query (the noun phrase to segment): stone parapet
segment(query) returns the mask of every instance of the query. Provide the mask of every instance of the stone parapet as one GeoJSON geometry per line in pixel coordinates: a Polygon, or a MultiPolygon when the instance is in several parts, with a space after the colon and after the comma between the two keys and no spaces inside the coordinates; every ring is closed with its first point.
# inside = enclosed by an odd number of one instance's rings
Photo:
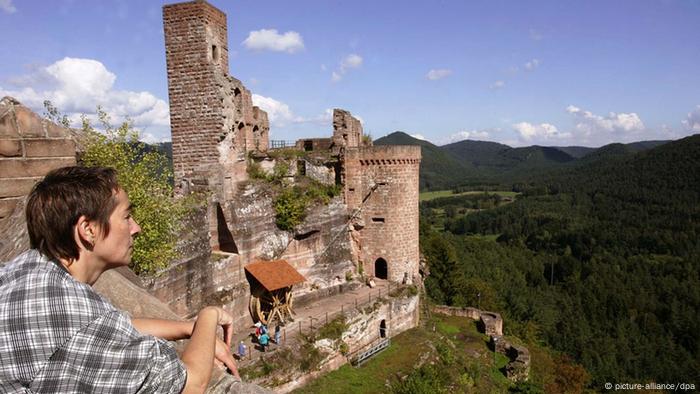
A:
{"type": "Polygon", "coordinates": [[[24,214],[24,201],[34,185],[50,171],[59,167],[76,165],[76,146],[71,131],[42,118],[13,98],[5,96],[0,102],[0,261],[10,259],[28,247],[24,214]]]}
{"type": "Polygon", "coordinates": [[[352,149],[347,149],[345,152],[347,159],[368,160],[380,161],[383,160],[416,160],[420,161],[421,157],[421,146],[405,145],[376,145],[369,147],[363,147],[352,149]]]}

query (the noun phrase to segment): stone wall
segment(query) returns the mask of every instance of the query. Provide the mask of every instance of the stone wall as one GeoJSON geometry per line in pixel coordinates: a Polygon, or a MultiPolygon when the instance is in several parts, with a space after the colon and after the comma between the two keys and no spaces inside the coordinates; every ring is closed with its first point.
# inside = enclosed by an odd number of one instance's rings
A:
{"type": "Polygon", "coordinates": [[[340,109],[334,109],[333,114],[333,127],[332,146],[335,148],[345,147],[343,148],[355,148],[360,146],[362,141],[363,131],[361,123],[359,120],[352,116],[350,112],[340,109]]]}
{"type": "Polygon", "coordinates": [[[167,5],[163,7],[163,16],[172,137],[174,173],[177,181],[190,175],[197,169],[218,163],[218,143],[224,135],[222,109],[215,77],[228,71],[228,51],[226,18],[225,14],[205,2],[193,1],[191,2],[167,5]]]}
{"type": "Polygon", "coordinates": [[[393,337],[409,329],[416,327],[419,321],[419,307],[420,299],[419,295],[392,298],[384,301],[378,300],[372,305],[353,310],[348,315],[348,328],[341,338],[348,344],[350,355],[362,350],[381,338],[381,327],[383,321],[385,329],[384,333],[386,337],[393,337]]]}
{"type": "Polygon", "coordinates": [[[381,264],[387,264],[386,275],[389,280],[400,282],[417,280],[419,264],[418,228],[419,224],[418,196],[419,168],[421,155],[419,146],[374,146],[351,149],[346,149],[342,158],[345,201],[355,216],[353,227],[358,233],[359,243],[357,247],[360,259],[364,265],[364,271],[372,275],[382,277],[381,264]]]}
{"type": "Polygon", "coordinates": [[[50,171],[60,167],[74,165],[76,152],[73,137],[70,131],[40,117],[11,97],[5,97],[0,102],[0,261],[8,260],[28,248],[28,242],[24,214],[24,201],[34,184],[50,171]]]}
{"type": "Polygon", "coordinates": [[[494,312],[484,311],[471,307],[457,307],[442,305],[436,305],[430,309],[435,313],[451,316],[467,317],[473,320],[478,321],[481,331],[490,336],[503,336],[503,320],[500,314],[494,312]]]}
{"type": "Polygon", "coordinates": [[[494,352],[500,353],[508,357],[510,361],[506,366],[504,371],[507,378],[513,381],[526,381],[529,379],[530,365],[531,363],[529,351],[526,347],[514,344],[503,335],[503,320],[500,314],[493,312],[484,311],[470,307],[457,307],[442,305],[431,306],[431,310],[435,313],[451,316],[456,316],[467,317],[478,322],[479,330],[490,337],[490,344],[494,352]]]}
{"type": "Polygon", "coordinates": [[[432,311],[435,313],[451,316],[467,317],[473,320],[480,320],[481,312],[479,309],[470,307],[455,307],[443,305],[436,305],[432,307],[432,311]]]}
{"type": "Polygon", "coordinates": [[[330,150],[332,142],[332,138],[311,138],[307,139],[303,139],[297,140],[295,144],[295,148],[300,150],[309,151],[330,150]]]}

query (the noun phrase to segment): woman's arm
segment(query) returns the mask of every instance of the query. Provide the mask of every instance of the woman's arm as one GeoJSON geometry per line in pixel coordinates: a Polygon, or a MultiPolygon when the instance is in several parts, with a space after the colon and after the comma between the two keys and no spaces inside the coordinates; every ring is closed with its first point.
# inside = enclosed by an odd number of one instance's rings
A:
{"type": "Polygon", "coordinates": [[[183,393],[197,393],[205,391],[211,377],[214,358],[222,362],[235,376],[239,377],[236,365],[230,351],[230,344],[233,332],[232,326],[233,318],[221,308],[215,307],[206,307],[200,311],[195,321],[178,321],[162,319],[138,318],[132,319],[132,323],[137,330],[143,334],[151,335],[168,340],[190,339],[181,357],[187,371],[187,379],[183,393]],[[216,333],[219,325],[224,329],[224,340],[218,339],[216,333]]]}
{"type": "Polygon", "coordinates": [[[190,341],[182,354],[181,358],[187,370],[187,379],[183,393],[203,393],[206,389],[210,380],[215,356],[231,370],[237,372],[235,362],[229,350],[233,332],[232,328],[233,318],[221,308],[215,307],[206,307],[199,313],[190,337],[190,341]],[[222,342],[217,338],[216,331],[219,325],[224,329],[224,341],[222,342]]]}
{"type": "Polygon", "coordinates": [[[179,321],[162,319],[140,318],[133,318],[132,321],[133,326],[141,333],[154,336],[168,340],[177,340],[190,338],[194,327],[194,321],[179,321]]]}

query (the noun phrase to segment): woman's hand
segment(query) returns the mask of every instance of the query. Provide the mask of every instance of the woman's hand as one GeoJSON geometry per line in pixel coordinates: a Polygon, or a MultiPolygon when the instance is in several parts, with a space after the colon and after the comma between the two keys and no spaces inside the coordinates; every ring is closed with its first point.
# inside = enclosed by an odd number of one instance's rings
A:
{"type": "Polygon", "coordinates": [[[240,380],[240,376],[236,364],[231,352],[230,346],[226,345],[226,343],[221,340],[217,338],[216,341],[215,356],[216,360],[220,362],[227,367],[230,372],[240,380]]]}
{"type": "Polygon", "coordinates": [[[213,309],[217,311],[218,320],[217,324],[223,328],[223,341],[228,348],[230,349],[233,333],[233,317],[221,307],[210,306],[204,309],[213,309]]]}

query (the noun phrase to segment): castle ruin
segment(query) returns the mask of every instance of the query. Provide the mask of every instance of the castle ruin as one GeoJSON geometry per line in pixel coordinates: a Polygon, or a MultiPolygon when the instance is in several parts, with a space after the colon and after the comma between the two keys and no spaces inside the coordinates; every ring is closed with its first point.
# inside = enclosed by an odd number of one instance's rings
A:
{"type": "MultiPolygon", "coordinates": [[[[363,133],[361,122],[348,111],[335,109],[329,137],[297,140],[295,150],[305,155],[293,158],[286,181],[295,182],[299,174],[323,184],[336,186],[342,193],[327,204],[311,207],[305,220],[291,231],[280,230],[274,221],[273,196],[265,185],[249,179],[249,167],[254,163],[270,169],[283,157],[270,147],[268,114],[252,104],[252,94],[240,81],[229,75],[226,15],[203,0],[163,6],[175,182],[178,193],[202,192],[207,198],[206,208],[191,214],[179,236],[178,249],[182,256],[157,276],[140,278],[130,272],[113,273],[102,288],[116,293],[111,301],[137,315],[153,312],[144,289],[164,304],[157,306],[170,316],[191,317],[205,305],[221,305],[234,315],[236,332],[246,332],[253,322],[247,303],[252,291],[246,275],[246,266],[258,261],[284,260],[306,279],[293,289],[301,305],[358,288],[367,275],[396,284],[420,283],[418,236],[418,186],[420,146],[374,146],[363,133]]],[[[6,261],[29,247],[23,213],[24,199],[34,183],[51,169],[76,163],[75,133],[41,118],[10,97],[0,100],[0,229],[6,235],[0,243],[0,256],[6,261]]],[[[351,352],[362,349],[378,337],[393,336],[418,324],[418,295],[383,298],[381,303],[373,299],[369,308],[346,309],[352,328],[344,338],[351,352]]]]}
{"type": "MultiPolygon", "coordinates": [[[[266,259],[264,243],[283,236],[258,238],[253,234],[240,232],[239,227],[250,227],[241,216],[238,186],[248,178],[247,170],[251,153],[264,154],[269,147],[269,123],[265,112],[252,105],[251,93],[240,81],[228,75],[228,52],[226,15],[204,0],[165,5],[163,10],[173,149],[173,157],[176,185],[183,190],[204,190],[211,193],[208,217],[209,238],[212,249],[238,254],[242,265],[262,257],[266,259]]],[[[363,135],[362,124],[347,111],[336,109],[333,114],[332,137],[297,141],[296,147],[305,151],[329,151],[326,179],[339,185],[342,189],[347,235],[350,239],[352,260],[356,268],[378,278],[404,283],[411,283],[418,278],[419,251],[418,246],[418,180],[420,157],[420,146],[373,146],[363,135]]],[[[313,266],[320,260],[318,250],[300,254],[291,251],[303,246],[293,244],[318,231],[312,229],[280,242],[288,244],[286,250],[273,256],[287,258],[301,273],[314,275],[313,266]]],[[[323,248],[327,240],[307,245],[306,249],[323,248]]],[[[326,259],[322,263],[326,265],[335,263],[326,259]]]]}

